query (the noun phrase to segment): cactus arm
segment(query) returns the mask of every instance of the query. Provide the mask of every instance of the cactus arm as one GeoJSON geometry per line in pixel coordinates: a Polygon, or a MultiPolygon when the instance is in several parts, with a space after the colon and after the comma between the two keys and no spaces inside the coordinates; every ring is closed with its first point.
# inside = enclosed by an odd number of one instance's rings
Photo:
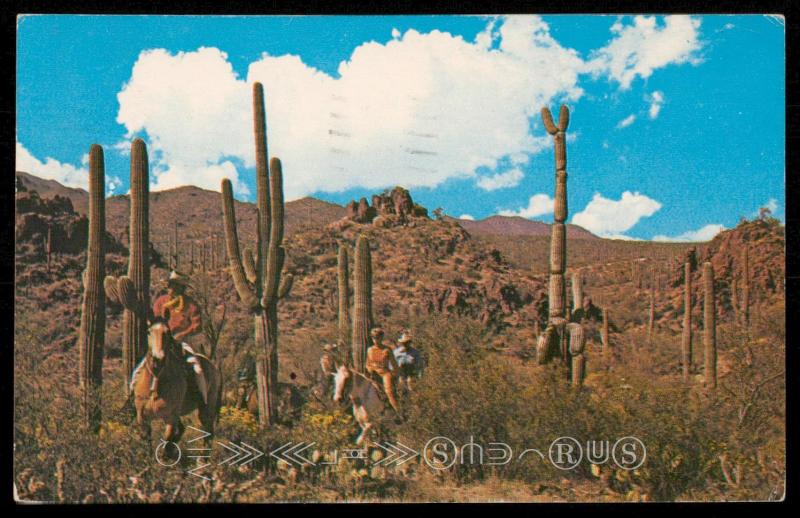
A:
{"type": "Polygon", "coordinates": [[[292,274],[288,274],[283,278],[279,287],[278,294],[278,299],[283,299],[289,296],[293,285],[294,278],[292,274]]]}
{"type": "Polygon", "coordinates": [[[257,296],[248,284],[243,265],[239,245],[239,241],[237,232],[234,202],[232,192],[232,186],[230,180],[226,178],[222,182],[222,199],[225,236],[227,252],[229,259],[231,274],[235,288],[241,300],[249,308],[254,308],[257,304],[257,296]]]}
{"type": "Polygon", "coordinates": [[[106,276],[103,283],[104,290],[106,295],[109,300],[117,304],[121,304],[121,303],[117,286],[118,281],[116,277],[112,276],[106,276]]]}
{"type": "Polygon", "coordinates": [[[255,285],[255,295],[260,298],[263,292],[263,286],[266,282],[265,274],[268,251],[270,243],[263,237],[269,232],[271,227],[270,173],[268,162],[268,155],[263,87],[261,83],[257,82],[253,84],[253,101],[255,152],[256,166],[257,204],[258,211],[257,226],[257,241],[255,257],[256,276],[255,285]]]}
{"type": "Polygon", "coordinates": [[[569,124],[569,111],[566,105],[560,105],[558,130],[562,132],[566,132],[569,124]]]}
{"type": "Polygon", "coordinates": [[[284,213],[282,179],[282,167],[279,158],[272,158],[270,165],[270,193],[271,225],[269,229],[269,242],[264,280],[264,289],[262,297],[262,306],[266,306],[274,301],[277,295],[281,271],[283,266],[285,253],[281,246],[284,230],[284,213]]]}
{"type": "Polygon", "coordinates": [[[121,276],[117,281],[117,291],[119,303],[126,309],[134,312],[138,310],[138,306],[134,282],[129,276],[121,276]]]}
{"type": "Polygon", "coordinates": [[[548,107],[543,107],[541,110],[541,116],[546,130],[549,134],[554,135],[559,130],[556,126],[553,121],[552,115],[548,107]]]}
{"type": "Polygon", "coordinates": [[[251,248],[247,247],[244,251],[242,259],[246,277],[250,283],[257,284],[257,274],[255,254],[251,248]]]}

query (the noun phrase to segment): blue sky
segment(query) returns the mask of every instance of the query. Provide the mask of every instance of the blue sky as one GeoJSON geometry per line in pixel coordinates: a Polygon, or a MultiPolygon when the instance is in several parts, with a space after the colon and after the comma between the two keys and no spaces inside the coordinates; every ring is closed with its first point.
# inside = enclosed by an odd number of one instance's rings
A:
{"type": "Polygon", "coordinates": [[[642,17],[594,16],[463,17],[459,16],[287,17],[47,16],[23,16],[18,23],[17,94],[17,168],[76,186],[86,186],[86,154],[92,142],[104,145],[109,192],[127,192],[129,140],[140,135],[149,145],[154,190],[190,184],[217,190],[222,177],[232,178],[238,197],[251,200],[254,192],[250,84],[261,80],[266,92],[270,154],[283,158],[287,199],[310,195],[340,204],[398,184],[410,188],[415,199],[431,209],[441,206],[449,215],[482,218],[499,213],[552,222],[553,150],[537,113],[544,103],[556,110],[562,101],[571,108],[568,155],[570,220],[604,236],[643,239],[707,239],[768,204],[782,220],[784,203],[784,27],[782,19],[762,16],[642,17]]]}

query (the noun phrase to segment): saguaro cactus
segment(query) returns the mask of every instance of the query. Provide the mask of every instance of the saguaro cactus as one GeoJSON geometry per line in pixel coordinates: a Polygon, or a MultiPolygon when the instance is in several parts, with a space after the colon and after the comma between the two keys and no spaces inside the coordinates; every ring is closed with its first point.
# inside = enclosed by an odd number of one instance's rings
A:
{"type": "Polygon", "coordinates": [[[555,125],[550,111],[547,107],[542,108],[541,114],[544,125],[548,133],[554,136],[556,179],[554,207],[554,221],[551,232],[551,238],[549,290],[549,318],[548,327],[545,331],[544,362],[554,354],[560,354],[563,361],[568,361],[564,345],[566,334],[564,327],[567,315],[566,303],[566,288],[564,275],[566,268],[566,228],[565,224],[568,214],[567,197],[566,146],[566,137],[565,133],[569,123],[569,110],[563,104],[560,108],[558,127],[555,125]]]}
{"type": "Polygon", "coordinates": [[[103,292],[105,253],[104,247],[105,223],[105,194],[104,161],[102,148],[96,144],[91,146],[89,154],[89,230],[86,269],[84,275],[84,291],[78,344],[79,350],[79,381],[82,397],[82,411],[84,423],[97,431],[100,422],[99,390],[102,384],[102,366],[105,330],[105,304],[103,292]]]}
{"type": "Polygon", "coordinates": [[[47,262],[46,264],[48,273],[50,271],[53,248],[52,224],[48,224],[47,230],[46,243],[46,258],[47,262]]]}
{"type": "Polygon", "coordinates": [[[716,388],[717,380],[716,323],[715,291],[713,266],[710,262],[705,262],[703,266],[704,300],[704,375],[706,387],[716,388]]]}
{"type": "Polygon", "coordinates": [[[684,381],[688,382],[691,368],[692,356],[692,315],[691,274],[692,266],[690,261],[687,261],[684,266],[684,310],[682,340],[682,369],[684,381]]]}
{"type": "Polygon", "coordinates": [[[749,259],[749,252],[746,245],[742,253],[742,304],[741,313],[742,323],[747,331],[749,332],[750,318],[750,282],[749,259]]]}
{"type": "Polygon", "coordinates": [[[655,313],[656,291],[655,269],[652,275],[650,288],[649,301],[648,323],[647,334],[647,340],[649,345],[652,345],[655,326],[655,313]]]}
{"type": "Polygon", "coordinates": [[[356,246],[354,264],[354,304],[352,320],[352,357],[354,367],[360,372],[364,372],[366,359],[366,351],[369,346],[369,333],[372,323],[372,273],[371,256],[368,239],[360,234],[356,246]]]}
{"type": "Polygon", "coordinates": [[[582,305],[583,293],[583,276],[581,270],[577,270],[573,272],[572,281],[573,307],[573,313],[579,309],[582,305]]]}
{"type": "Polygon", "coordinates": [[[123,372],[127,378],[123,386],[126,396],[129,391],[129,380],[136,363],[146,352],[148,334],[147,319],[150,307],[149,200],[149,170],[147,153],[145,143],[140,139],[135,139],[131,147],[129,254],[128,275],[117,279],[110,276],[104,280],[105,293],[111,300],[121,303],[125,309],[123,315],[123,372]]]}
{"type": "Polygon", "coordinates": [[[279,159],[273,157],[268,167],[263,88],[260,83],[254,83],[253,90],[254,129],[256,156],[256,174],[258,215],[255,277],[252,282],[247,278],[239,245],[231,181],[227,178],[222,181],[222,200],[226,245],[232,279],[240,299],[253,314],[255,331],[257,393],[260,424],[273,425],[277,419],[278,337],[277,302],[288,295],[292,284],[292,274],[285,275],[281,284],[281,273],[286,255],[282,245],[284,229],[284,206],[282,180],[282,167],[279,159]]]}
{"type": "Polygon", "coordinates": [[[605,307],[603,307],[602,312],[602,318],[601,337],[603,352],[607,352],[609,349],[609,332],[608,309],[605,307]]]}
{"type": "Polygon", "coordinates": [[[586,359],[584,353],[586,339],[584,329],[582,325],[577,323],[571,323],[567,325],[569,336],[569,352],[571,356],[571,381],[573,386],[581,386],[585,377],[585,365],[586,359]]]}
{"type": "Polygon", "coordinates": [[[337,270],[338,274],[338,326],[339,340],[344,344],[349,343],[349,276],[349,263],[348,251],[346,245],[340,244],[338,252],[337,270]]]}
{"type": "Polygon", "coordinates": [[[173,226],[173,264],[172,268],[175,270],[179,270],[179,239],[178,226],[178,222],[176,219],[173,226]]]}

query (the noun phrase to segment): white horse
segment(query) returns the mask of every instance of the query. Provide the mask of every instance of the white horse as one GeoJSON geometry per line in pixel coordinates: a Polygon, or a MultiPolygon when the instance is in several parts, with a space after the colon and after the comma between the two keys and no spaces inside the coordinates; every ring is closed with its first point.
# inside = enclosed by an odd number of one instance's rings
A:
{"type": "Polygon", "coordinates": [[[334,378],[334,390],[333,401],[339,402],[349,398],[353,405],[353,414],[362,431],[355,443],[361,445],[369,432],[373,430],[377,419],[381,417],[386,413],[387,405],[381,396],[382,389],[374,382],[366,376],[351,369],[346,364],[336,365],[336,369],[332,374],[334,378]]]}

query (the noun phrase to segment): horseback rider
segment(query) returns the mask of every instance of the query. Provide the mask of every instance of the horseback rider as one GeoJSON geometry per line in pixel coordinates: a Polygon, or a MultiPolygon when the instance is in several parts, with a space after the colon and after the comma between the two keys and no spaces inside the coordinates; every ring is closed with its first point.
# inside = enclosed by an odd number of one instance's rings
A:
{"type": "Polygon", "coordinates": [[[370,334],[373,345],[367,349],[366,356],[366,370],[368,374],[379,378],[383,387],[390,404],[398,415],[400,415],[399,406],[395,397],[394,390],[394,377],[399,373],[399,367],[395,359],[392,349],[383,342],[384,331],[381,328],[377,327],[372,329],[370,334]]]}
{"type": "Polygon", "coordinates": [[[419,376],[422,365],[422,360],[419,352],[412,344],[412,338],[410,333],[403,333],[397,341],[397,346],[393,349],[393,354],[399,367],[398,377],[398,381],[405,384],[407,390],[412,391],[412,378],[419,376]]]}
{"type": "Polygon", "coordinates": [[[167,280],[167,291],[156,299],[153,306],[153,313],[155,317],[165,319],[174,340],[181,345],[181,350],[186,362],[187,373],[190,379],[195,379],[197,387],[203,400],[207,403],[208,393],[208,384],[200,363],[196,357],[191,342],[196,340],[197,334],[201,331],[202,321],[201,313],[198,304],[185,292],[189,284],[187,277],[173,270],[167,280]]]}

